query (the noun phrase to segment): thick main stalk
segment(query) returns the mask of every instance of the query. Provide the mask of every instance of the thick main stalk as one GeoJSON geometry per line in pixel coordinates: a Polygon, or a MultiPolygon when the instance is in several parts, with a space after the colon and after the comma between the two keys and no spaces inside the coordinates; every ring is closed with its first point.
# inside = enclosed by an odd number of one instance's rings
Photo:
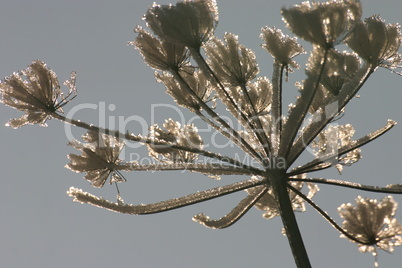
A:
{"type": "Polygon", "coordinates": [[[284,170],[272,170],[268,176],[270,182],[276,198],[285,230],[296,264],[298,268],[307,268],[311,267],[311,265],[304,244],[297,222],[295,216],[287,188],[286,173],[284,170]]]}

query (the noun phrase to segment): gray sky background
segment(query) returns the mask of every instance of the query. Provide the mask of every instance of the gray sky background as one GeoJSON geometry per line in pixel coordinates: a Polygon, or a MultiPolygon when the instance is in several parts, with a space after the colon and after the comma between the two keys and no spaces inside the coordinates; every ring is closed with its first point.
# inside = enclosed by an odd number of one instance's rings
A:
{"type": "MultiPolygon", "coordinates": [[[[215,218],[228,213],[245,194],[241,193],[173,211],[149,216],[128,216],[73,202],[65,193],[71,185],[114,200],[116,192],[114,186],[106,185],[102,190],[94,189],[82,178],[84,174],[75,174],[63,167],[68,163],[66,155],[76,151],[66,146],[68,142],[62,122],[51,120],[48,127],[26,126],[18,130],[0,127],[0,156],[0,266],[9,268],[30,267],[139,267],[144,268],[169,267],[295,267],[286,238],[281,235],[281,223],[279,218],[268,221],[261,217],[262,212],[252,208],[236,225],[224,230],[211,230],[191,221],[193,215],[203,212],[215,218]]],[[[155,115],[151,117],[153,104],[174,104],[161,85],[155,82],[152,70],[143,63],[139,53],[125,44],[136,37],[132,30],[137,24],[145,25],[141,18],[153,1],[124,1],[0,0],[0,78],[27,67],[33,59],[42,59],[58,74],[60,82],[68,79],[71,71],[77,71],[78,97],[64,108],[67,112],[78,104],[114,104],[117,109],[103,113],[109,123],[121,116],[125,118],[135,115],[149,123],[153,120],[161,124],[168,117],[178,120],[179,113],[169,108],[154,109],[155,115]]],[[[220,19],[216,35],[222,38],[224,31],[239,34],[239,41],[256,52],[262,75],[272,76],[272,58],[260,48],[260,27],[275,26],[289,33],[281,20],[279,8],[300,2],[296,1],[254,1],[218,0],[220,19]]],[[[379,69],[360,92],[361,98],[352,101],[340,123],[352,123],[356,129],[356,139],[386,124],[388,117],[402,123],[401,102],[402,97],[401,78],[384,69],[379,69]]],[[[356,245],[344,239],[309,206],[307,212],[297,214],[307,249],[314,267],[373,267],[372,255],[359,253],[356,245]]],[[[231,183],[241,178],[227,177],[218,182],[201,175],[177,172],[165,173],[127,173],[128,182],[120,186],[123,197],[127,203],[149,203],[180,196],[197,191],[231,183]]],[[[363,160],[345,170],[340,177],[335,169],[321,173],[328,178],[340,178],[365,184],[384,185],[401,182],[400,165],[402,157],[401,125],[397,125],[391,132],[363,148],[363,160]]],[[[313,200],[341,224],[336,208],[344,202],[352,202],[359,195],[378,199],[385,195],[321,186],[321,190],[313,200]]],[[[362,0],[364,17],[379,13],[388,23],[402,22],[400,0],[362,0]]],[[[379,253],[380,267],[398,267],[402,261],[402,248],[396,248],[395,254],[379,253]]],[[[100,110],[85,109],[76,113],[74,117],[93,124],[99,124],[100,110]]],[[[296,89],[293,85],[295,81],[303,79],[303,71],[298,71],[285,86],[285,101],[293,102],[296,89]]],[[[0,124],[4,124],[11,118],[19,117],[21,113],[0,105],[0,124]]],[[[129,131],[140,134],[143,130],[139,123],[132,121],[126,125],[129,131]]],[[[129,153],[144,153],[143,148],[126,152],[125,157],[129,157],[129,153]]],[[[74,129],[73,133],[77,139],[83,131],[74,129]]],[[[306,57],[299,57],[298,62],[304,67],[306,57]]],[[[186,119],[192,118],[192,114],[182,110],[186,119]]],[[[402,222],[402,214],[398,211],[397,218],[402,222]]],[[[307,161],[310,156],[306,154],[302,157],[307,161]]],[[[400,203],[402,198],[395,196],[400,203]]],[[[304,46],[307,51],[312,47],[304,46]]]]}

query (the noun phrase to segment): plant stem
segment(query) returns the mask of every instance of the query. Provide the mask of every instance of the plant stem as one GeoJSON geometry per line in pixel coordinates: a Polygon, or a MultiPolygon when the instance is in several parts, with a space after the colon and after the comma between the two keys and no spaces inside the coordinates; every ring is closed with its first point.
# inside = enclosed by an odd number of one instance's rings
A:
{"type": "Polygon", "coordinates": [[[286,172],[284,170],[280,170],[272,170],[268,177],[274,191],[276,199],[278,203],[278,207],[280,211],[281,217],[285,230],[296,264],[297,268],[307,268],[311,267],[311,265],[304,244],[297,222],[295,216],[287,188],[286,172]]]}

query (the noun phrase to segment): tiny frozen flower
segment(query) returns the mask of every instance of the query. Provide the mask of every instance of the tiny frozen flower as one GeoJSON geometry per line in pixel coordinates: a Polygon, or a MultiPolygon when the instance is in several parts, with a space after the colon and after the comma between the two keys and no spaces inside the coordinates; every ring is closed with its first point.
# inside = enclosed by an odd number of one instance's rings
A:
{"type": "Polygon", "coordinates": [[[78,173],[85,172],[87,173],[84,178],[90,182],[93,187],[102,187],[110,176],[110,183],[126,181],[119,171],[119,164],[121,161],[119,158],[120,153],[124,146],[124,142],[113,136],[99,133],[94,131],[89,131],[81,138],[88,143],[84,144],[76,140],[69,141],[69,145],[82,152],[82,155],[69,154],[70,163],[66,165],[67,168],[78,173]]]}
{"type": "Polygon", "coordinates": [[[213,38],[205,47],[205,51],[210,65],[219,79],[224,85],[231,86],[242,86],[256,77],[259,72],[259,70],[254,52],[251,50],[238,43],[238,36],[227,32],[224,37],[224,42],[217,38],[213,38]]]}
{"type": "Polygon", "coordinates": [[[357,23],[353,31],[347,40],[347,45],[366,61],[374,65],[374,67],[380,66],[390,68],[396,68],[402,61],[401,55],[397,53],[402,41],[402,37],[399,24],[385,24],[383,20],[378,16],[373,16],[362,22],[357,23]]]}
{"type": "Polygon", "coordinates": [[[176,145],[189,148],[198,149],[203,149],[203,142],[196,127],[192,124],[181,126],[181,124],[170,119],[167,119],[163,125],[163,130],[157,125],[151,125],[149,137],[157,142],[164,142],[168,144],[153,144],[151,143],[147,144],[149,151],[149,155],[155,159],[162,162],[172,163],[176,162],[183,163],[194,162],[198,157],[199,154],[174,148],[172,148],[172,145],[176,145]]]}
{"type": "MultiPolygon", "coordinates": [[[[198,111],[201,109],[199,104],[187,91],[184,86],[177,82],[172,75],[165,73],[161,74],[157,73],[155,74],[157,81],[165,85],[167,93],[172,96],[176,103],[181,106],[189,109],[192,111],[198,111]]],[[[205,77],[202,72],[198,71],[193,73],[181,72],[183,79],[190,88],[203,102],[207,102],[212,92],[212,88],[209,82],[205,77]]]]}
{"type": "Polygon", "coordinates": [[[271,105],[272,97],[272,85],[269,79],[265,77],[260,77],[254,82],[247,82],[247,93],[248,97],[244,96],[244,93],[239,87],[231,88],[232,97],[239,108],[247,114],[251,116],[254,115],[254,111],[258,115],[264,115],[268,113],[271,105]]]}
{"type": "Polygon", "coordinates": [[[343,155],[338,157],[338,150],[342,147],[354,144],[355,142],[352,138],[355,132],[353,126],[349,124],[344,125],[330,125],[323,131],[318,135],[317,139],[312,142],[312,146],[315,152],[317,158],[323,157],[334,156],[333,160],[335,165],[339,172],[342,172],[344,166],[349,166],[359,161],[361,157],[361,149],[356,149],[343,155]]]}
{"type": "Polygon", "coordinates": [[[328,58],[322,78],[320,82],[322,85],[334,95],[338,95],[343,85],[351,79],[352,79],[355,73],[359,70],[360,66],[360,61],[357,55],[358,54],[346,52],[340,53],[335,50],[331,50],[328,54],[328,58]]]}
{"type": "Polygon", "coordinates": [[[14,128],[18,128],[27,124],[38,124],[42,126],[46,126],[46,120],[51,119],[53,112],[63,112],[62,107],[70,101],[76,96],[75,81],[75,73],[71,73],[71,80],[63,83],[70,88],[67,96],[64,95],[60,88],[56,74],[46,66],[44,62],[38,60],[33,62],[26,69],[7,77],[0,82],[0,91],[2,95],[1,102],[8,106],[12,107],[25,113],[26,114],[17,119],[11,119],[6,125],[14,128]]]}
{"type": "Polygon", "coordinates": [[[248,106],[247,112],[250,116],[252,114],[250,104],[255,111],[257,115],[259,115],[265,112],[268,112],[271,105],[272,97],[272,92],[273,90],[272,85],[269,79],[265,77],[259,77],[254,83],[248,82],[248,92],[250,103],[247,102],[248,106]]]}
{"type": "Polygon", "coordinates": [[[305,53],[304,49],[301,45],[297,43],[297,39],[289,37],[288,35],[284,35],[280,29],[264,27],[260,36],[265,43],[261,46],[273,56],[276,61],[283,65],[289,65],[293,68],[297,68],[301,67],[291,58],[293,58],[298,55],[305,53]]]}
{"type": "Polygon", "coordinates": [[[359,196],[356,200],[356,207],[349,203],[341,205],[338,209],[340,216],[344,219],[343,224],[343,228],[345,231],[359,242],[352,240],[351,241],[358,243],[359,249],[362,252],[371,252],[376,256],[376,247],[377,247],[388,252],[393,252],[394,246],[398,246],[402,245],[402,225],[394,218],[397,207],[397,204],[391,196],[384,197],[379,203],[376,199],[365,198],[359,196]]]}
{"type": "Polygon", "coordinates": [[[189,54],[187,48],[181,44],[176,43],[172,43],[168,41],[159,39],[153,36],[148,32],[141,27],[136,27],[135,32],[139,33],[137,37],[134,41],[128,43],[131,45],[134,45],[140,52],[143,57],[145,62],[152,68],[163,71],[178,70],[188,65],[188,60],[189,54]]]}
{"type": "MultiPolygon", "coordinates": [[[[267,219],[271,219],[277,216],[280,216],[280,208],[278,207],[278,203],[271,188],[270,190],[261,197],[254,205],[257,209],[261,210],[266,211],[262,216],[267,219]]],[[[290,201],[291,199],[293,209],[294,211],[303,212],[306,210],[304,199],[296,194],[294,191],[288,190],[290,201]]],[[[308,198],[312,198],[319,189],[317,185],[310,183],[306,183],[309,189],[308,198]]],[[[289,183],[295,188],[300,191],[305,183],[300,181],[289,183]]],[[[253,188],[244,190],[248,193],[252,195],[253,188]]],[[[305,173],[294,177],[301,178],[306,178],[305,173]]],[[[253,177],[254,180],[258,178],[253,177]]]]}
{"type": "Polygon", "coordinates": [[[152,29],[152,31],[162,39],[175,43],[179,43],[192,48],[200,48],[202,44],[212,36],[218,21],[218,13],[216,3],[214,0],[186,0],[175,5],[162,5],[162,6],[155,4],[150,8],[144,16],[148,26],[152,29]]]}
{"type": "Polygon", "coordinates": [[[322,3],[314,2],[304,2],[299,5],[296,5],[288,9],[284,8],[282,10],[282,16],[288,28],[294,33],[303,39],[314,44],[316,44],[324,48],[332,47],[343,41],[353,27],[356,21],[360,20],[361,14],[361,3],[357,0],[336,0],[322,3]]]}

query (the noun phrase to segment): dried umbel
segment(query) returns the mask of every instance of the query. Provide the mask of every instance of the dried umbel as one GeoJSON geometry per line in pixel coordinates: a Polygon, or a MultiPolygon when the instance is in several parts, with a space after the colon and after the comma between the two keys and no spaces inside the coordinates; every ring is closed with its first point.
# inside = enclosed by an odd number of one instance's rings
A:
{"type": "Polygon", "coordinates": [[[393,252],[395,246],[399,246],[402,245],[402,225],[394,218],[397,207],[397,204],[391,196],[385,197],[378,202],[377,200],[368,198],[362,198],[360,195],[356,200],[356,207],[349,203],[341,205],[338,209],[340,216],[344,219],[343,223],[343,227],[352,238],[343,236],[342,237],[348,238],[354,242],[358,242],[359,250],[362,252],[371,252],[375,255],[377,255],[376,248],[377,247],[388,252],[393,252]]]}
{"type": "Polygon", "coordinates": [[[162,6],[155,4],[147,12],[144,17],[148,25],[156,35],[157,35],[162,39],[175,43],[179,43],[192,48],[199,48],[203,42],[207,40],[212,36],[218,20],[218,13],[215,1],[213,0],[198,0],[190,1],[186,0],[175,5],[164,5],[162,6]]]}
{"type": "MultiPolygon", "coordinates": [[[[351,139],[355,131],[352,125],[348,124],[346,125],[336,125],[330,126],[324,131],[319,134],[316,140],[312,143],[312,147],[317,150],[314,152],[318,158],[322,158],[328,155],[334,155],[341,148],[347,146],[353,146],[357,142],[351,139]]],[[[357,162],[361,157],[360,153],[361,151],[360,149],[356,149],[351,151],[340,157],[335,158],[329,160],[330,164],[335,166],[341,174],[344,166],[349,166],[357,162]]]]}
{"type": "Polygon", "coordinates": [[[212,87],[209,82],[205,77],[201,71],[189,73],[183,72],[180,73],[182,79],[180,83],[175,79],[173,75],[166,73],[161,74],[156,72],[155,76],[158,82],[160,82],[164,84],[166,88],[166,92],[171,95],[177,104],[190,110],[194,112],[202,109],[199,100],[205,102],[209,101],[212,91],[212,87]],[[193,96],[187,92],[188,88],[192,90],[194,94],[193,96]],[[195,96],[198,98],[193,98],[195,96]]]}
{"type": "Polygon", "coordinates": [[[59,84],[56,74],[46,66],[45,62],[39,61],[33,61],[31,65],[26,69],[5,78],[0,84],[0,91],[2,95],[1,102],[8,106],[24,112],[26,114],[17,119],[10,120],[6,125],[14,128],[18,128],[27,124],[38,124],[42,126],[46,126],[45,122],[52,117],[53,112],[63,112],[62,107],[76,96],[75,79],[75,73],[72,73],[70,81],[66,81],[65,85],[69,87],[69,93],[65,96],[61,90],[59,84]]]}
{"type": "Polygon", "coordinates": [[[276,28],[264,27],[260,36],[263,39],[264,43],[262,47],[273,56],[275,60],[282,64],[287,66],[289,65],[293,68],[299,68],[299,65],[292,59],[298,55],[305,53],[304,49],[301,45],[297,43],[297,39],[283,34],[281,30],[276,28]]]}
{"type": "Polygon", "coordinates": [[[289,29],[295,34],[305,40],[323,47],[331,47],[342,42],[353,28],[355,23],[360,20],[361,14],[361,5],[359,1],[355,0],[339,0],[322,3],[314,2],[304,2],[300,5],[296,5],[288,9],[283,7],[282,14],[289,29]]]}
{"type": "Polygon", "coordinates": [[[153,143],[149,143],[148,146],[150,156],[159,161],[171,163],[178,162],[193,162],[198,159],[198,154],[177,149],[170,146],[169,144],[179,145],[185,147],[192,148],[203,149],[203,143],[201,138],[198,133],[197,128],[193,125],[184,125],[182,128],[179,122],[174,122],[171,118],[163,124],[164,129],[159,128],[157,125],[152,126],[150,130],[150,139],[152,140],[165,142],[168,144],[162,145],[153,143]]]}
{"type": "Polygon", "coordinates": [[[349,38],[347,40],[348,46],[358,54],[364,60],[372,64],[374,69],[378,66],[390,68],[397,68],[402,61],[401,56],[398,51],[402,41],[402,36],[399,24],[387,24],[378,16],[373,16],[362,22],[358,22],[349,38]]]}
{"type": "Polygon", "coordinates": [[[120,153],[124,146],[124,142],[112,136],[106,134],[102,134],[92,131],[91,131],[83,135],[83,140],[88,143],[84,144],[76,140],[69,141],[69,145],[82,152],[81,155],[71,154],[67,155],[71,162],[65,166],[76,173],[85,172],[88,174],[83,178],[90,182],[93,187],[103,187],[107,179],[110,177],[110,185],[114,182],[121,182],[125,180],[119,171],[119,164],[121,161],[119,158],[120,153]]]}
{"type": "Polygon", "coordinates": [[[212,68],[216,75],[220,78],[220,82],[227,86],[238,86],[243,85],[255,78],[259,72],[259,70],[254,52],[246,48],[238,43],[238,37],[227,32],[224,37],[224,42],[216,38],[213,39],[206,45],[205,49],[209,64],[212,68]]]}
{"type": "Polygon", "coordinates": [[[362,146],[381,136],[395,126],[396,122],[390,119],[383,127],[357,139],[353,139],[354,129],[351,124],[338,124],[339,115],[345,113],[345,107],[357,94],[369,77],[381,66],[394,70],[400,65],[401,56],[398,52],[401,40],[400,26],[386,24],[376,16],[361,22],[361,3],[354,0],[337,0],[323,3],[307,2],[282,10],[285,22],[293,33],[313,45],[305,67],[306,79],[297,83],[298,96],[294,104],[290,104],[287,113],[283,107],[283,90],[290,68],[300,68],[294,57],[305,52],[295,37],[286,36],[277,28],[263,27],[261,35],[263,48],[274,57],[272,79],[260,75],[255,52],[239,43],[237,35],[226,33],[222,40],[213,35],[217,22],[217,10],[214,0],[186,0],[175,5],[161,6],[154,4],[145,15],[146,23],[156,37],[141,27],[136,27],[137,37],[132,43],[140,52],[146,64],[154,69],[157,81],[163,84],[176,103],[198,116],[209,127],[238,148],[234,156],[230,149],[221,154],[209,151],[195,125],[181,123],[169,118],[162,126],[152,125],[147,136],[104,129],[61,116],[61,108],[75,92],[74,79],[67,83],[71,87],[69,96],[63,97],[54,73],[41,62],[35,62],[22,74],[27,77],[26,81],[16,74],[0,82],[4,103],[25,112],[25,117],[10,124],[15,127],[30,123],[42,123],[51,117],[88,130],[82,142],[71,141],[70,145],[80,151],[82,155],[70,154],[68,168],[75,172],[86,172],[85,178],[95,187],[102,187],[110,176],[110,184],[125,181],[120,171],[190,171],[218,179],[225,175],[243,176],[243,180],[160,202],[136,205],[126,204],[118,192],[116,202],[106,200],[73,187],[67,192],[75,201],[90,204],[116,212],[136,215],[162,212],[209,200],[237,192],[247,194],[230,212],[218,219],[212,219],[201,212],[193,217],[194,221],[213,229],[226,228],[239,220],[253,207],[263,211],[263,218],[270,219],[280,216],[296,262],[298,267],[311,267],[294,213],[306,211],[306,203],[310,205],[344,236],[357,243],[362,251],[372,251],[377,247],[389,251],[401,244],[401,228],[394,218],[396,204],[390,196],[380,202],[358,197],[356,207],[349,204],[342,205],[339,210],[344,219],[343,228],[338,224],[312,200],[318,190],[319,183],[376,192],[402,194],[401,184],[380,187],[339,180],[313,177],[312,173],[334,167],[340,171],[360,160],[362,146]],[[140,143],[146,146],[153,162],[146,164],[124,161],[119,157],[124,145],[123,140],[140,143]],[[300,156],[306,151],[311,153],[313,159],[295,167],[296,161],[305,161],[300,156]],[[346,51],[339,51],[334,47],[343,42],[350,48],[346,51]],[[239,159],[237,152],[245,153],[239,159]],[[226,109],[230,122],[224,115],[226,109]]]}
{"type": "Polygon", "coordinates": [[[188,62],[189,53],[185,46],[181,44],[175,43],[170,42],[165,40],[160,40],[153,36],[142,28],[138,26],[135,30],[138,34],[137,38],[132,42],[128,44],[133,45],[140,51],[144,59],[144,60],[148,65],[157,70],[168,71],[172,70],[181,69],[185,67],[188,62]]]}

